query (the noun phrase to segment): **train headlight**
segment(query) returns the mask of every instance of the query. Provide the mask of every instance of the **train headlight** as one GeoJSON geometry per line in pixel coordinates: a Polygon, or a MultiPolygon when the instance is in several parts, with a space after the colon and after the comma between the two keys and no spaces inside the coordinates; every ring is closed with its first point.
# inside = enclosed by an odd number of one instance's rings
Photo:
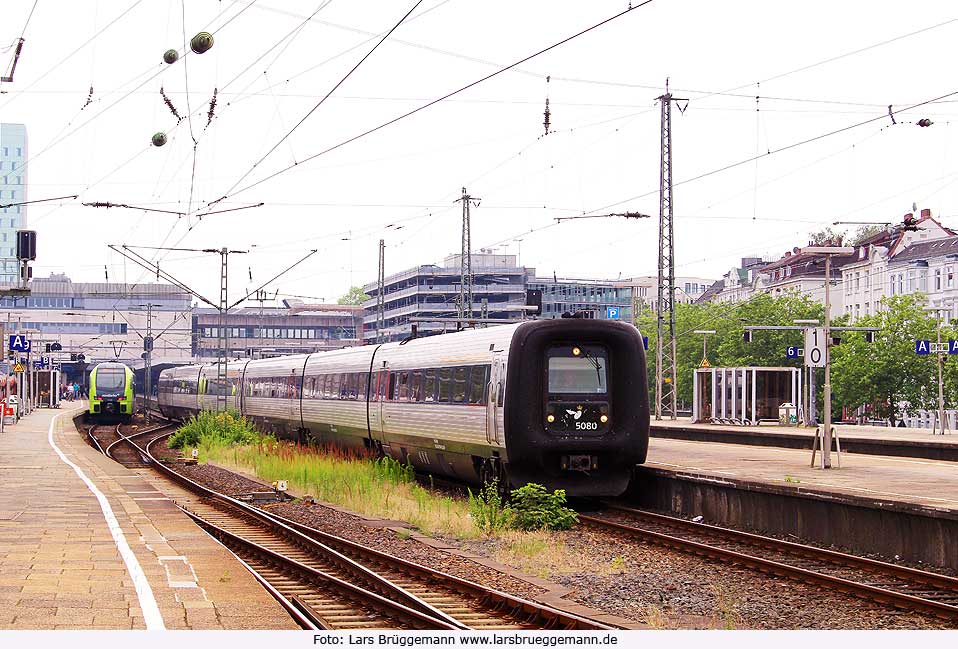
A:
{"type": "Polygon", "coordinates": [[[555,416],[552,414],[548,414],[550,415],[547,415],[546,419],[548,423],[553,423],[555,420],[555,416]]]}
{"type": "Polygon", "coordinates": [[[608,421],[608,417],[606,414],[602,414],[600,417],[600,422],[603,423],[607,423],[608,421]]]}
{"type": "Polygon", "coordinates": [[[581,350],[578,346],[574,346],[571,351],[574,357],[575,355],[576,357],[581,355],[581,350]]]}

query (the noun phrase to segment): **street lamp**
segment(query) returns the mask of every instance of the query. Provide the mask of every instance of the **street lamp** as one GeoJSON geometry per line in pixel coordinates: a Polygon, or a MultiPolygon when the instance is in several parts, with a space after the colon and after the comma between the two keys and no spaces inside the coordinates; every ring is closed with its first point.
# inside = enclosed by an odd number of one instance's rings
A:
{"type": "Polygon", "coordinates": [[[822,460],[822,469],[831,469],[831,459],[830,454],[832,442],[831,417],[830,351],[831,344],[830,325],[830,307],[831,257],[837,255],[849,255],[855,252],[855,247],[823,246],[809,246],[802,249],[802,253],[818,256],[824,256],[825,260],[825,321],[824,325],[825,349],[824,409],[822,460]]]}
{"type": "Polygon", "coordinates": [[[708,367],[707,354],[707,335],[717,334],[716,330],[694,330],[693,333],[703,335],[703,356],[702,367],[708,367]]]}

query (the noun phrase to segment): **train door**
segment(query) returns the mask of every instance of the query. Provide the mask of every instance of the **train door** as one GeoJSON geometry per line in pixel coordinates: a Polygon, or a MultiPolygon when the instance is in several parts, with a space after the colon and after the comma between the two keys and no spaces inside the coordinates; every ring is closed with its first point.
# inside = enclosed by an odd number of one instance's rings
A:
{"type": "Polygon", "coordinates": [[[488,392],[486,420],[486,433],[487,443],[502,445],[504,438],[502,422],[502,412],[504,377],[504,365],[501,353],[495,351],[493,355],[488,392]]]}
{"type": "Polygon", "coordinates": [[[372,373],[373,384],[370,391],[370,400],[368,406],[370,432],[372,439],[380,442],[384,442],[384,413],[383,408],[388,386],[389,374],[386,364],[382,368],[372,373]]]}
{"type": "Polygon", "coordinates": [[[288,418],[291,428],[295,430],[302,428],[301,398],[304,387],[304,374],[305,364],[293,368],[291,372],[288,391],[289,403],[288,418]]]}

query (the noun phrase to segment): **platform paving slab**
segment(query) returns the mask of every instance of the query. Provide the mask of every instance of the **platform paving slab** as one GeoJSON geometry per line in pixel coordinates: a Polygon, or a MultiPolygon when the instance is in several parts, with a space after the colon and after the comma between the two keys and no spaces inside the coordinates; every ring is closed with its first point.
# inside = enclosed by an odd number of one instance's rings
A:
{"type": "Polygon", "coordinates": [[[40,410],[6,428],[0,438],[0,480],[6,487],[0,491],[0,629],[143,629],[147,627],[133,579],[116,545],[99,502],[70,466],[62,461],[48,443],[49,424],[55,419],[53,440],[69,460],[77,465],[105,496],[115,516],[121,532],[147,580],[166,629],[297,629],[288,615],[226,548],[210,537],[161,494],[136,470],[126,469],[88,446],[71,421],[79,410],[40,410]]]}
{"type": "Polygon", "coordinates": [[[953,462],[844,453],[838,468],[836,453],[832,453],[832,469],[819,469],[819,454],[814,467],[810,466],[811,452],[807,450],[790,449],[665,439],[651,439],[646,466],[739,480],[787,486],[791,488],[844,494],[899,503],[906,506],[958,512],[958,468],[953,462]]]}
{"type": "MultiPolygon", "coordinates": [[[[857,454],[865,454],[910,457],[958,462],[958,433],[935,434],[929,429],[836,424],[835,429],[844,450],[857,454]]],[[[698,422],[694,424],[688,416],[675,419],[652,420],[650,432],[652,437],[758,446],[768,446],[788,448],[811,449],[816,433],[816,427],[783,426],[772,423],[761,425],[735,425],[698,422]]]]}

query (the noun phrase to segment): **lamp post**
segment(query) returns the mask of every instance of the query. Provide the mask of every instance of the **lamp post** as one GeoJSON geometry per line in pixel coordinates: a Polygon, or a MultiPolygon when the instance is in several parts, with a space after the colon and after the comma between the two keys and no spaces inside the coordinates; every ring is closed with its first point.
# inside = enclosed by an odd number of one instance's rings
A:
{"type": "Polygon", "coordinates": [[[823,430],[822,465],[823,470],[831,468],[831,459],[830,454],[832,442],[831,417],[830,350],[831,345],[830,326],[830,310],[831,258],[836,255],[849,255],[854,253],[855,247],[825,246],[810,246],[802,249],[802,253],[825,257],[825,320],[824,324],[825,350],[825,362],[823,430]]]}
{"type": "Polygon", "coordinates": [[[693,333],[703,335],[703,367],[707,366],[707,335],[717,334],[716,330],[694,330],[693,333]]]}
{"type": "Polygon", "coordinates": [[[950,312],[951,307],[924,307],[925,311],[934,312],[936,319],[937,360],[938,378],[938,423],[940,434],[944,434],[947,424],[945,417],[943,386],[943,369],[944,355],[942,351],[941,330],[942,312],[950,312]]]}

